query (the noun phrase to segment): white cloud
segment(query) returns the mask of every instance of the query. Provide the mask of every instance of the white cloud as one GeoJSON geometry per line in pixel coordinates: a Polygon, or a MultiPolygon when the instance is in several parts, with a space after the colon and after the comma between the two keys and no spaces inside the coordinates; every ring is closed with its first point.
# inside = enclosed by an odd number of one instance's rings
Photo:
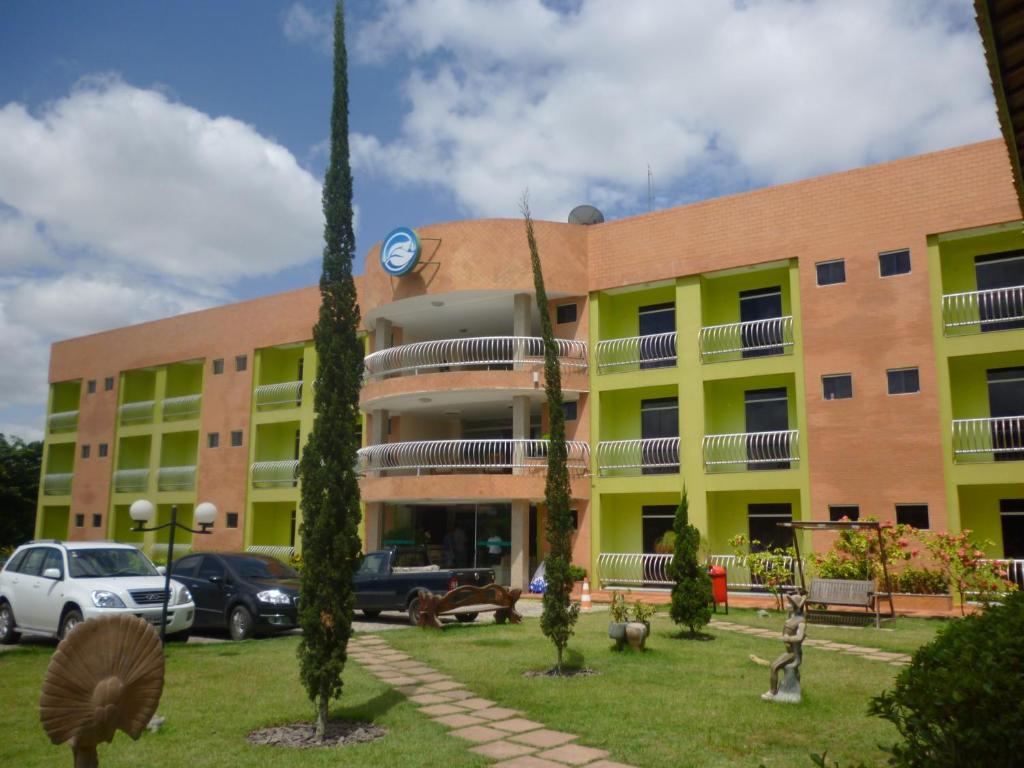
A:
{"type": "Polygon", "coordinates": [[[299,1],[290,5],[283,17],[282,27],[286,39],[293,43],[302,44],[310,44],[323,53],[331,53],[333,46],[333,21],[330,12],[318,13],[312,11],[299,1]]]}
{"type": "Polygon", "coordinates": [[[56,259],[52,246],[40,231],[36,223],[14,211],[0,210],[0,269],[5,271],[24,268],[43,267],[54,264],[56,259]]]}
{"type": "Polygon", "coordinates": [[[355,51],[367,62],[406,56],[414,67],[404,86],[409,107],[393,140],[358,134],[352,137],[353,164],[394,181],[446,187],[470,215],[511,215],[522,188],[529,187],[536,215],[562,219],[575,203],[599,199],[615,213],[646,210],[646,168],[651,164],[659,187],[673,199],[784,181],[997,136],[993,102],[970,3],[887,0],[868,3],[652,0],[626,6],[614,0],[594,0],[563,14],[537,0],[388,0],[378,17],[359,31],[355,51]]]}

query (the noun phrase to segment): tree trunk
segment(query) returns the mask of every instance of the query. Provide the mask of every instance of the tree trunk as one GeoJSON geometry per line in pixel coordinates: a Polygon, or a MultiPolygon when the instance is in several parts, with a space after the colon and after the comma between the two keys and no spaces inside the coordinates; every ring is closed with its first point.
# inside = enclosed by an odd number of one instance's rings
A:
{"type": "Polygon", "coordinates": [[[74,768],[98,768],[98,754],[95,745],[88,747],[73,747],[74,763],[74,768]]]}
{"type": "Polygon", "coordinates": [[[318,698],[318,712],[316,724],[316,738],[321,741],[324,739],[328,717],[329,699],[327,695],[321,694],[318,698]]]}
{"type": "Polygon", "coordinates": [[[557,654],[556,673],[558,676],[562,676],[563,652],[563,647],[559,645],[557,648],[557,654]]]}

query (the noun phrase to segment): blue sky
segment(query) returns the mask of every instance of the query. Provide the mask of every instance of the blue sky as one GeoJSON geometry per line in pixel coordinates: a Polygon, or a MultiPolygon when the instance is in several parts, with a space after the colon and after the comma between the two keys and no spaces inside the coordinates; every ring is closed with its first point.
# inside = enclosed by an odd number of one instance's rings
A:
{"type": "MultiPolygon", "coordinates": [[[[648,210],[647,167],[652,167],[656,209],[997,136],[994,107],[969,0],[869,0],[864,3],[642,0],[628,4],[612,0],[354,0],[349,2],[350,108],[359,258],[392,228],[468,217],[516,215],[518,197],[528,187],[536,216],[563,221],[573,205],[589,201],[614,219],[648,210]]],[[[36,439],[43,431],[48,346],[53,340],[311,284],[318,278],[322,221],[319,204],[330,108],[330,1],[197,0],[85,3],[0,1],[0,360],[0,432],[36,439]]]]}

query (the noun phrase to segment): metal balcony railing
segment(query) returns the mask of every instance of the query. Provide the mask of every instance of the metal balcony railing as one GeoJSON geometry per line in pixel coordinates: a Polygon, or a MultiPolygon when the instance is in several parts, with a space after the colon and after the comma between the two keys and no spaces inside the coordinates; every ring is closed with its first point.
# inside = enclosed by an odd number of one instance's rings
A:
{"type": "Polygon", "coordinates": [[[162,403],[162,417],[165,421],[172,420],[183,420],[196,418],[200,415],[201,401],[201,394],[188,395],[165,398],[162,403]]]}
{"type": "Polygon", "coordinates": [[[301,406],[303,381],[291,381],[257,386],[255,390],[256,409],[276,407],[296,407],[301,406]]]}
{"type": "Polygon", "coordinates": [[[673,473],[679,472],[680,454],[680,439],[677,437],[667,438],[641,439],[600,442],[597,447],[597,462],[599,475],[606,476],[673,473]]]}
{"type": "Polygon", "coordinates": [[[126,492],[143,492],[148,490],[149,476],[149,469],[141,468],[143,469],[120,469],[115,471],[113,475],[113,483],[115,492],[121,493],[126,492]]]}
{"type": "Polygon", "coordinates": [[[295,548],[291,546],[275,545],[250,545],[244,550],[248,553],[268,556],[276,558],[287,562],[295,553],[295,548]]]}
{"type": "Polygon", "coordinates": [[[791,353],[794,343],[793,316],[785,316],[776,318],[703,327],[699,332],[699,351],[703,362],[725,361],[744,358],[791,353]]]}
{"type": "MultiPolygon", "coordinates": [[[[543,341],[540,337],[494,336],[418,342],[380,350],[369,355],[363,360],[367,378],[372,379],[393,375],[443,372],[455,369],[469,369],[498,367],[509,368],[528,362],[542,367],[544,354],[543,341]]],[[[585,370],[587,366],[587,344],[583,340],[554,339],[563,369],[585,370]]]]}
{"type": "Polygon", "coordinates": [[[299,460],[279,460],[275,461],[264,461],[254,462],[251,466],[251,478],[253,486],[262,487],[294,487],[297,483],[297,476],[299,464],[299,460]]]}
{"type": "Polygon", "coordinates": [[[73,432],[77,430],[79,410],[56,412],[49,415],[48,420],[48,430],[50,433],[73,432]]]}
{"type": "Polygon", "coordinates": [[[1005,572],[1005,579],[1017,585],[1018,589],[1024,590],[1024,559],[1002,558],[981,561],[995,565],[1005,572]]]}
{"type": "Polygon", "coordinates": [[[670,367],[676,365],[677,357],[677,334],[673,332],[599,341],[595,348],[595,356],[598,374],[602,374],[649,368],[670,367]]]}
{"type": "MultiPolygon", "coordinates": [[[[673,558],[670,554],[620,553],[601,552],[598,561],[598,580],[601,588],[614,587],[634,587],[660,589],[669,588],[674,585],[670,570],[673,558]]],[[[745,558],[734,555],[711,555],[708,559],[708,565],[719,565],[726,568],[727,586],[731,591],[764,591],[763,585],[752,576],[745,558]]],[[[791,557],[783,557],[783,564],[793,575],[796,561],[791,557]]],[[[790,584],[796,583],[791,579],[790,584]]]]}
{"type": "Polygon", "coordinates": [[[125,425],[136,424],[152,422],[154,413],[155,402],[151,400],[149,401],[141,401],[126,403],[122,404],[119,408],[120,424],[125,425]]]}
{"type": "Polygon", "coordinates": [[[954,420],[952,424],[954,461],[958,463],[987,462],[1006,460],[1024,460],[1024,416],[1011,416],[1007,417],[964,419],[954,420]]]}
{"type": "Polygon", "coordinates": [[[791,462],[799,462],[799,430],[790,430],[744,433],[705,435],[702,442],[704,461],[706,471],[748,469],[788,469],[791,462]]]}
{"type": "Polygon", "coordinates": [[[164,467],[159,468],[157,476],[157,485],[159,491],[193,490],[195,485],[196,466],[186,466],[164,467]]]}
{"type": "Polygon", "coordinates": [[[1018,328],[1024,328],[1024,286],[1010,287],[942,295],[942,311],[944,331],[945,335],[957,335],[1018,328]]]}
{"type": "Polygon", "coordinates": [[[43,491],[44,495],[67,495],[71,493],[71,488],[73,473],[54,473],[44,475],[43,480],[43,491]]]}
{"type": "MultiPolygon", "coordinates": [[[[507,439],[441,440],[382,444],[363,448],[358,451],[358,470],[367,474],[435,474],[456,473],[469,474],[490,473],[543,474],[546,470],[549,440],[507,439]]],[[[567,466],[571,475],[585,475],[589,466],[589,445],[585,442],[567,441],[567,466]]]]}

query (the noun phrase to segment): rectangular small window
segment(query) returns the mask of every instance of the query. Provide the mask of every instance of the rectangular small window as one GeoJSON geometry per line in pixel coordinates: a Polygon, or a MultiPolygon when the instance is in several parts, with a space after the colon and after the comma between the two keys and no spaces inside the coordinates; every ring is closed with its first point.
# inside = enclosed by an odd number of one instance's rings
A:
{"type": "Polygon", "coordinates": [[[578,530],[579,523],[579,519],[578,510],[574,509],[571,509],[570,512],[571,523],[573,530],[578,530]]]}
{"type": "Polygon", "coordinates": [[[887,277],[897,275],[910,273],[911,269],[911,262],[909,248],[896,251],[888,252],[879,254],[879,269],[881,277],[887,277]]]}
{"type": "Polygon", "coordinates": [[[238,512],[226,512],[226,527],[233,529],[238,527],[238,512]]]}
{"type": "Polygon", "coordinates": [[[81,446],[81,458],[86,459],[90,458],[91,448],[89,444],[85,444],[81,446]]]}
{"type": "Polygon", "coordinates": [[[846,283],[845,268],[845,261],[841,259],[821,262],[816,263],[817,283],[820,286],[843,283],[846,283]]]}
{"type": "Polygon", "coordinates": [[[74,524],[76,528],[83,528],[85,523],[85,514],[75,514],[74,519],[74,524]]]}
{"type": "Polygon", "coordinates": [[[113,390],[114,386],[114,377],[106,377],[104,380],[104,390],[109,391],[113,390]]]}
{"type": "Polygon", "coordinates": [[[564,419],[567,421],[576,421],[578,417],[578,403],[574,400],[569,402],[564,402],[563,407],[564,419]]]}
{"type": "Polygon", "coordinates": [[[218,375],[223,374],[224,370],[224,359],[214,359],[212,362],[212,369],[214,375],[218,375]]]}
{"type": "Polygon", "coordinates": [[[98,455],[101,459],[108,456],[108,443],[100,443],[98,447],[98,455]]]}
{"type": "Polygon", "coordinates": [[[835,374],[831,375],[822,375],[823,400],[847,399],[852,398],[852,376],[849,374],[835,374]]]}
{"type": "Polygon", "coordinates": [[[917,368],[908,368],[904,369],[887,370],[888,385],[888,393],[891,395],[916,393],[920,391],[919,372],[917,368]]]}
{"type": "Polygon", "coordinates": [[[236,372],[244,372],[247,368],[247,355],[240,355],[235,357],[235,364],[236,372]]]}
{"type": "Polygon", "coordinates": [[[87,393],[92,394],[96,392],[96,388],[97,384],[96,380],[87,380],[87,393]]]}
{"type": "Polygon", "coordinates": [[[929,529],[928,504],[897,504],[895,508],[896,510],[896,522],[899,524],[905,524],[920,529],[929,529]]]}
{"type": "Polygon", "coordinates": [[[219,432],[212,432],[207,435],[207,442],[208,448],[219,448],[219,432]]]}
{"type": "Polygon", "coordinates": [[[829,520],[832,522],[838,522],[845,518],[850,521],[855,521],[859,520],[859,505],[829,505],[829,520]]]}
{"type": "Polygon", "coordinates": [[[97,528],[101,527],[102,523],[102,514],[92,514],[92,527],[97,528]]]}
{"type": "Polygon", "coordinates": [[[242,445],[243,441],[243,432],[240,430],[233,430],[230,434],[230,443],[232,447],[238,447],[242,445]]]}
{"type": "Polygon", "coordinates": [[[577,303],[565,304],[556,306],[556,320],[557,324],[564,324],[575,323],[577,320],[577,303]]]}

